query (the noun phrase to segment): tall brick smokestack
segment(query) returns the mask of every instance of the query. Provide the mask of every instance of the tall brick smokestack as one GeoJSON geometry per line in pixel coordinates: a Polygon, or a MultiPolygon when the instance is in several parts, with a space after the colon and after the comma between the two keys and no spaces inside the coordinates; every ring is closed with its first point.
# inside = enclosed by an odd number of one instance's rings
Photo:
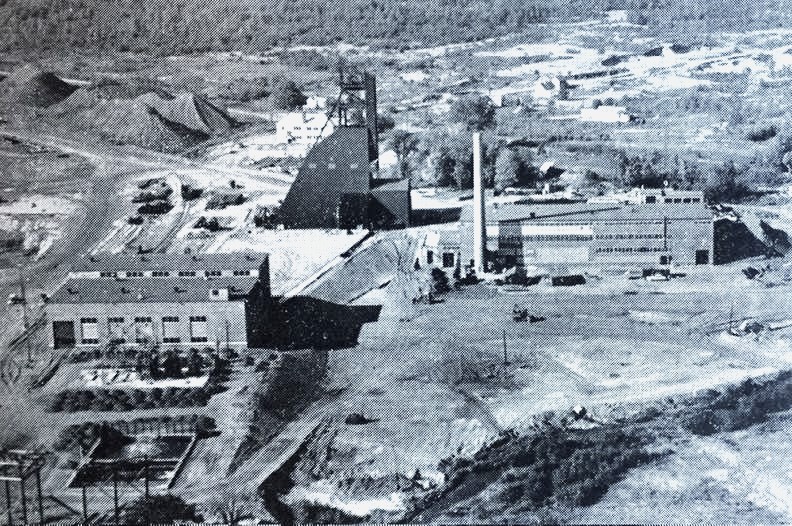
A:
{"type": "Polygon", "coordinates": [[[474,269],[477,275],[482,275],[486,269],[485,259],[486,245],[487,240],[486,233],[485,203],[484,186],[481,165],[481,155],[480,132],[473,132],[473,230],[473,259],[474,269]]]}

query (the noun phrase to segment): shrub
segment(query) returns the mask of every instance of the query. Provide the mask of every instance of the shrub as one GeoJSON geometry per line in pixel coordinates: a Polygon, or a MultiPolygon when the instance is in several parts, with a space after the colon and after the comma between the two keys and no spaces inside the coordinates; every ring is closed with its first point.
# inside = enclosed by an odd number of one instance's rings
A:
{"type": "Polygon", "coordinates": [[[166,213],[172,209],[173,205],[168,201],[160,200],[162,201],[154,201],[144,204],[138,208],[138,213],[148,215],[158,215],[166,213]]]}
{"type": "Polygon", "coordinates": [[[450,291],[451,289],[449,282],[449,279],[445,271],[439,268],[434,267],[431,271],[431,276],[433,287],[434,292],[438,294],[444,294],[450,291]]]}
{"type": "Polygon", "coordinates": [[[189,201],[197,199],[204,193],[202,188],[193,187],[187,184],[181,184],[181,193],[182,197],[185,201],[189,201]]]}
{"type": "Polygon", "coordinates": [[[279,79],[273,84],[271,93],[269,96],[269,100],[273,108],[284,110],[291,110],[300,108],[306,103],[307,98],[302,92],[294,81],[286,79],[279,79]]]}
{"type": "Polygon", "coordinates": [[[778,131],[775,126],[771,125],[771,126],[764,128],[753,130],[747,134],[747,138],[751,141],[756,142],[762,142],[770,139],[776,136],[778,131]]]}
{"type": "Polygon", "coordinates": [[[203,522],[203,517],[197,513],[195,504],[188,504],[180,497],[168,494],[162,495],[152,495],[148,497],[142,496],[125,507],[123,518],[124,524],[170,524],[178,522],[203,522]]]}

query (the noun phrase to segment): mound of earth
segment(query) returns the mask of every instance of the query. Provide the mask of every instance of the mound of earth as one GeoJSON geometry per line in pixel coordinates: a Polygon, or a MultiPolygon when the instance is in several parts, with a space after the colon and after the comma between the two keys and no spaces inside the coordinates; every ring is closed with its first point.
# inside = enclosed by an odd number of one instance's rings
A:
{"type": "Polygon", "coordinates": [[[57,116],[73,115],[76,113],[91,109],[104,102],[119,99],[133,99],[144,95],[166,99],[174,98],[171,94],[157,86],[155,81],[144,79],[131,79],[123,81],[112,79],[103,79],[91,85],[75,90],[69,97],[47,109],[51,114],[57,116]]]}
{"type": "Polygon", "coordinates": [[[209,134],[226,131],[233,127],[235,122],[225,111],[212,104],[202,96],[191,93],[184,93],[174,97],[166,98],[154,93],[149,93],[137,98],[138,100],[147,104],[158,111],[161,115],[170,120],[181,124],[190,129],[209,134]]]}
{"type": "Polygon", "coordinates": [[[67,83],[51,72],[44,72],[30,65],[17,69],[0,83],[0,93],[5,100],[12,102],[38,107],[48,107],[62,101],[71,95],[77,88],[67,83]]]}
{"type": "Polygon", "coordinates": [[[160,86],[155,80],[143,78],[131,78],[122,80],[112,79],[101,79],[88,88],[99,98],[107,100],[116,99],[132,99],[150,93],[155,94],[163,98],[172,98],[171,94],[160,86]]]}
{"type": "Polygon", "coordinates": [[[87,122],[91,122],[104,138],[118,143],[134,145],[164,152],[178,152],[194,146],[207,139],[208,135],[167,119],[155,109],[137,100],[115,100],[106,102],[95,109],[87,112],[82,116],[87,122]]]}

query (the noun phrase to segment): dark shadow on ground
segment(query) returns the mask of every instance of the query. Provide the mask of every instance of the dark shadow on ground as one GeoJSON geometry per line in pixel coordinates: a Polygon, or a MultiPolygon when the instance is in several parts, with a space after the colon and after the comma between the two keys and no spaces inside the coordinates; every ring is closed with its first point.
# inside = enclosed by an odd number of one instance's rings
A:
{"type": "Polygon", "coordinates": [[[377,321],[381,310],[381,306],[356,306],[342,305],[306,296],[299,296],[279,301],[273,305],[268,328],[261,331],[265,341],[259,342],[261,347],[273,347],[283,349],[334,349],[352,347],[357,345],[360,332],[364,324],[377,321]]]}
{"type": "Polygon", "coordinates": [[[744,223],[723,219],[715,222],[714,229],[714,248],[713,263],[717,265],[730,263],[739,260],[768,254],[769,247],[754,235],[744,223]]]}
{"type": "Polygon", "coordinates": [[[424,226],[434,224],[451,223],[459,221],[461,213],[461,207],[457,208],[422,209],[412,209],[410,222],[411,226],[424,226]]]}

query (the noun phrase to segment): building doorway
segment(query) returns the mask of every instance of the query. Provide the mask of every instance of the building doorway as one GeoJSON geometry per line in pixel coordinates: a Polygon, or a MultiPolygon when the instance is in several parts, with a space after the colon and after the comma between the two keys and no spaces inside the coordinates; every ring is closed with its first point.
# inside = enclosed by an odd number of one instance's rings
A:
{"type": "Polygon", "coordinates": [[[76,342],[74,325],[74,321],[55,321],[53,324],[53,340],[55,349],[68,348],[74,347],[76,342]]]}
{"type": "Polygon", "coordinates": [[[696,265],[704,265],[709,264],[709,250],[697,250],[695,255],[695,259],[696,265]]]}

